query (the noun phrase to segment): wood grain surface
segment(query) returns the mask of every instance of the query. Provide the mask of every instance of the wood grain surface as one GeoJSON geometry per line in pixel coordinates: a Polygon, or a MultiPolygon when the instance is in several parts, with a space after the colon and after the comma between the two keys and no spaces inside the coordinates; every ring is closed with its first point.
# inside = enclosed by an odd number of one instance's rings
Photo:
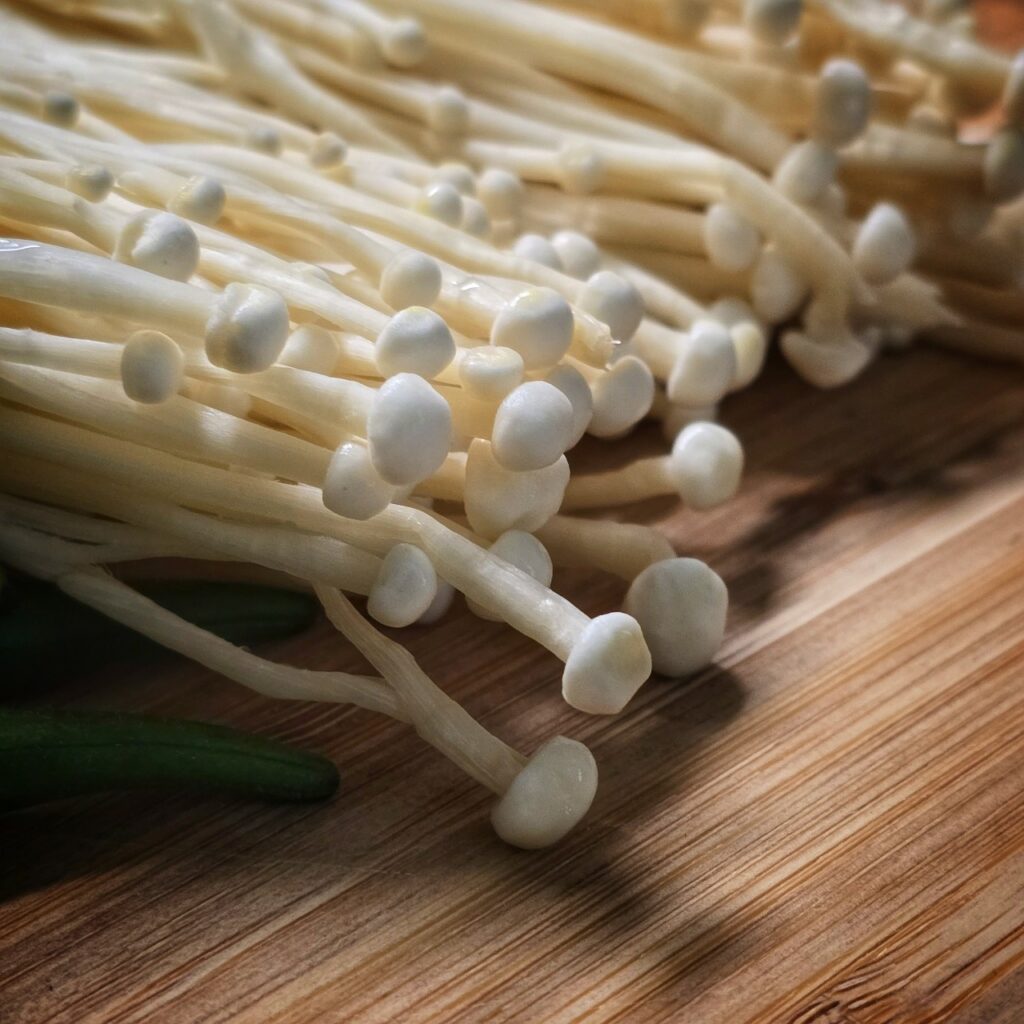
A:
{"type": "MultiPolygon", "coordinates": [[[[729,400],[723,417],[748,443],[750,473],[737,501],[702,516],[655,503],[631,513],[662,527],[681,551],[707,559],[728,581],[733,601],[727,642],[717,667],[683,684],[653,680],[621,718],[603,721],[572,713],[559,699],[557,661],[508,631],[458,612],[437,627],[402,634],[429,673],[492,729],[527,750],[558,731],[590,743],[601,768],[601,789],[587,824],[557,849],[529,855],[503,847],[487,825],[488,797],[403,728],[359,711],[267,701],[181,661],[144,675],[127,669],[73,681],[59,693],[66,703],[186,715],[246,727],[318,748],[338,761],[344,782],[335,802],[316,808],[258,808],[229,802],[109,797],[0,818],[0,1023],[129,1024],[384,1022],[633,1022],[845,1024],[1018,1024],[1024,1016],[1024,384],[1019,372],[935,352],[888,357],[855,386],[836,394],[813,393],[776,364],[752,392],[729,400]]],[[[346,645],[324,627],[266,653],[315,667],[359,667],[346,645]]],[[[591,614],[617,605],[623,589],[610,580],[574,572],[556,582],[591,614]]],[[[662,445],[652,427],[624,445],[586,449],[576,461],[622,459],[662,445]]]]}

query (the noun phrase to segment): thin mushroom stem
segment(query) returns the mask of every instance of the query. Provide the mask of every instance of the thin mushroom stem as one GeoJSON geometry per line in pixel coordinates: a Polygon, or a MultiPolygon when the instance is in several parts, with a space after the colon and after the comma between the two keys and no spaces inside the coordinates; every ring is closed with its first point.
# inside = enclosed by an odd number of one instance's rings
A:
{"type": "Polygon", "coordinates": [[[600,714],[617,713],[648,677],[650,658],[635,620],[615,612],[592,619],[524,573],[486,553],[432,517],[414,508],[392,505],[365,524],[335,516],[322,506],[319,490],[245,476],[170,455],[3,407],[0,413],[12,449],[64,465],[77,465],[110,479],[172,499],[188,493],[190,505],[210,512],[246,515],[255,503],[263,516],[290,522],[299,527],[377,551],[403,541],[423,548],[442,578],[565,661],[563,696],[578,709],[600,714]]]}

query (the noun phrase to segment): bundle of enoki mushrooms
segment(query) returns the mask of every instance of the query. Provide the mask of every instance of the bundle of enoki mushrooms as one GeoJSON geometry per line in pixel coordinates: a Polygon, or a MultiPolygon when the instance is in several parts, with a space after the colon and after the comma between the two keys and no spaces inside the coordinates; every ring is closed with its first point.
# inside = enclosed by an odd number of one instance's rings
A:
{"type": "Polygon", "coordinates": [[[741,482],[742,444],[714,420],[724,397],[755,382],[773,337],[794,370],[819,388],[847,383],[888,348],[929,341],[1019,362],[1024,171],[1024,66],[979,45],[960,4],[931,2],[916,13],[874,0],[229,0],[31,0],[0,11],[0,558],[207,667],[272,698],[350,703],[403,721],[497,796],[491,822],[504,841],[530,849],[556,842],[586,814],[597,785],[595,761],[582,743],[556,736],[525,757],[480,726],[368,619],[395,628],[437,620],[460,590],[474,614],[504,621],[562,659],[564,700],[587,714],[619,714],[652,672],[681,677],[710,663],[722,638],[728,597],[720,577],[646,526],[574,514],[676,493],[692,509],[726,502],[741,482]],[[375,677],[289,668],[230,645],[147,600],[106,567],[155,556],[252,563],[312,585],[332,622],[380,673],[375,677]],[[616,439],[648,415],[662,420],[671,450],[612,471],[571,476],[565,455],[585,434],[616,439]],[[624,608],[590,618],[550,588],[553,566],[593,567],[629,582],[624,608]],[[1003,128],[977,145],[959,139],[965,118],[998,108],[1003,128]],[[366,596],[367,619],[344,595],[366,596]]]}

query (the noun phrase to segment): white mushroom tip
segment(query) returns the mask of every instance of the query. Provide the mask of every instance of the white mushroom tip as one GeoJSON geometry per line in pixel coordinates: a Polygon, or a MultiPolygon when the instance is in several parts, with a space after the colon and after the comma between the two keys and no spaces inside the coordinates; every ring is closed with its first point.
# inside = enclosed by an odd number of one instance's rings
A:
{"type": "Polygon", "coordinates": [[[562,270],[562,264],[557,251],[549,240],[541,235],[534,233],[524,233],[517,238],[512,248],[513,253],[519,258],[531,261],[556,270],[562,270]]]}
{"type": "Polygon", "coordinates": [[[445,85],[436,89],[428,104],[427,115],[427,122],[431,130],[443,136],[455,136],[464,134],[469,126],[470,118],[470,105],[464,94],[456,86],[445,85]]]}
{"type": "Polygon", "coordinates": [[[703,562],[692,558],[675,558],[653,563],[636,577],[626,596],[623,609],[639,622],[651,654],[654,672],[671,677],[683,677],[710,664],[721,645],[724,634],[728,604],[727,588],[719,576],[703,562]]]}
{"type": "Polygon", "coordinates": [[[847,331],[844,336],[826,341],[819,341],[800,331],[787,331],[781,338],[780,347],[786,359],[796,372],[814,386],[824,389],[831,389],[843,386],[856,378],[871,362],[873,351],[847,331]]]}
{"type": "Polygon", "coordinates": [[[755,226],[744,216],[727,203],[716,203],[709,207],[704,217],[703,228],[704,245],[710,262],[717,267],[728,272],[738,273],[747,270],[755,263],[762,249],[762,236],[755,226]]]}
{"type": "Polygon", "coordinates": [[[579,742],[559,736],[547,742],[535,752],[492,808],[491,817],[492,826],[499,837],[510,845],[529,850],[539,849],[555,844],[571,831],[587,813],[596,794],[598,779],[597,765],[589,749],[579,742]]]}
{"type": "Polygon", "coordinates": [[[413,67],[421,62],[426,55],[428,47],[428,38],[423,26],[416,18],[404,17],[391,22],[383,36],[381,47],[385,60],[394,67],[403,68],[413,67]]]}
{"type": "Polygon", "coordinates": [[[381,297],[387,305],[396,310],[401,310],[411,306],[421,306],[428,307],[434,304],[440,294],[443,282],[440,264],[432,257],[414,249],[406,249],[395,254],[388,262],[381,273],[380,286],[381,297]]]}
{"type": "Polygon", "coordinates": [[[906,217],[899,208],[889,203],[880,203],[875,206],[860,226],[853,247],[853,257],[855,268],[869,284],[878,285],[889,283],[911,268],[916,254],[916,239],[914,231],[906,217]]]}
{"type": "Polygon", "coordinates": [[[125,222],[116,241],[113,256],[118,261],[171,280],[186,281],[194,274],[198,266],[200,251],[198,237],[190,225],[180,217],[166,211],[146,209],[138,212],[125,222]]]}
{"type": "Polygon", "coordinates": [[[499,220],[507,220],[515,217],[520,211],[524,196],[524,187],[520,177],[505,169],[492,167],[484,170],[477,180],[477,196],[494,219],[499,220]]]}
{"type": "Polygon", "coordinates": [[[604,182],[607,172],[605,160],[591,144],[576,141],[567,143],[559,150],[558,161],[562,186],[567,193],[581,195],[590,194],[600,189],[604,182]]]}
{"type": "Polygon", "coordinates": [[[205,225],[212,225],[221,217],[226,201],[226,193],[222,184],[215,178],[204,175],[197,175],[188,180],[168,204],[168,209],[186,219],[205,225]]]}
{"type": "Polygon", "coordinates": [[[675,440],[670,457],[670,471],[673,481],[686,505],[697,510],[706,510],[721,504],[735,495],[741,480],[744,462],[743,448],[737,437],[729,430],[717,424],[706,422],[696,422],[684,428],[675,440]]]}
{"type": "Polygon", "coordinates": [[[205,348],[207,356],[213,364],[238,373],[260,372],[273,365],[284,348],[288,335],[289,322],[288,309],[280,295],[266,288],[233,282],[224,289],[206,325],[205,336],[205,348]]]}
{"type": "Polygon", "coordinates": [[[405,372],[416,374],[427,379],[432,379],[452,362],[456,353],[455,341],[445,320],[437,313],[423,306],[409,306],[394,315],[377,337],[375,344],[375,362],[381,373],[388,377],[405,372]]]}
{"type": "Polygon", "coordinates": [[[411,544],[401,543],[392,547],[383,560],[381,568],[368,596],[367,610],[371,617],[383,625],[395,628],[405,627],[419,621],[430,609],[438,590],[438,578],[431,560],[423,550],[411,544]]]}
{"type": "Polygon", "coordinates": [[[451,438],[451,412],[448,403],[419,375],[401,371],[385,381],[374,398],[367,420],[367,435],[372,463],[382,479],[396,486],[415,484],[440,469],[449,451],[451,438]]]}
{"type": "Polygon", "coordinates": [[[639,327],[645,312],[643,299],[636,287],[622,276],[610,270],[599,270],[590,276],[577,295],[576,303],[579,308],[607,325],[614,339],[621,342],[629,341],[639,327]]]}
{"type": "Polygon", "coordinates": [[[828,147],[841,147],[855,140],[866,129],[873,107],[873,95],[870,80],[861,65],[847,59],[835,58],[828,61],[821,70],[817,89],[815,110],[812,123],[812,135],[819,142],[828,147]]]}
{"type": "Polygon", "coordinates": [[[473,237],[486,239],[490,237],[492,229],[491,219],[484,205],[472,195],[463,195],[463,208],[461,226],[462,230],[473,237]]]}
{"type": "Polygon", "coordinates": [[[836,151],[811,138],[792,146],[776,168],[773,177],[773,183],[785,196],[800,204],[809,205],[820,201],[828,188],[834,183],[838,164],[836,151]]]}
{"type": "Polygon", "coordinates": [[[571,445],[574,431],[574,412],[571,402],[558,388],[542,380],[524,382],[502,400],[495,414],[492,435],[492,445],[494,456],[505,469],[521,471],[542,469],[556,462],[571,445]]]}
{"type": "Polygon", "coordinates": [[[566,661],[562,679],[563,698],[577,710],[598,715],[612,715],[620,713],[651,674],[652,662],[640,625],[630,616],[619,611],[599,616],[591,620],[575,643],[566,661]]]}
{"type": "Polygon", "coordinates": [[[308,324],[301,326],[291,333],[279,358],[281,364],[309,372],[327,375],[331,375],[337,363],[339,347],[334,335],[328,330],[318,325],[308,324]]]}
{"type": "Polygon", "coordinates": [[[677,357],[668,381],[667,392],[670,401],[692,408],[715,406],[732,388],[737,375],[737,355],[731,332],[722,323],[704,318],[696,322],[680,343],[677,357]]]}
{"type": "Polygon", "coordinates": [[[569,448],[573,447],[583,436],[591,424],[594,408],[594,396],[584,376],[574,366],[563,363],[554,367],[543,379],[560,390],[570,402],[573,410],[573,425],[569,448]]]}
{"type": "Polygon", "coordinates": [[[437,167],[433,172],[434,180],[446,182],[454,187],[465,197],[471,197],[476,195],[476,176],[473,171],[468,165],[455,161],[448,161],[437,167]]]}
{"type": "Polygon", "coordinates": [[[466,466],[464,501],[467,517],[473,530],[485,538],[495,538],[507,530],[516,529],[532,533],[544,525],[559,509],[563,501],[570,474],[568,463],[564,455],[551,465],[539,470],[515,471],[505,469],[494,456],[490,442],[477,437],[469,445],[466,466]]]}
{"type": "Polygon", "coordinates": [[[414,209],[449,226],[459,226],[463,212],[461,195],[450,183],[439,181],[423,187],[416,201],[414,209]]]}
{"type": "Polygon", "coordinates": [[[586,235],[574,230],[566,229],[555,233],[551,238],[551,243],[558,256],[564,272],[581,280],[586,280],[599,270],[601,265],[601,254],[597,245],[586,235]]]}
{"type": "Polygon", "coordinates": [[[572,309],[564,298],[551,288],[531,287],[522,292],[503,308],[494,320],[490,334],[491,344],[515,350],[522,358],[526,370],[543,369],[557,364],[568,350],[572,340],[574,321],[572,309]]]}
{"type": "Polygon", "coordinates": [[[123,389],[129,398],[142,404],[157,404],[167,401],[179,391],[184,377],[185,361],[183,352],[175,342],[165,334],[154,330],[140,330],[130,336],[122,349],[120,371],[123,389]]]}
{"type": "Polygon", "coordinates": [[[775,325],[789,319],[802,307],[810,292],[810,284],[790,261],[781,255],[772,246],[766,246],[755,266],[750,283],[751,302],[756,313],[766,324],[775,325]]]}
{"type": "Polygon", "coordinates": [[[311,166],[320,170],[328,170],[342,165],[347,157],[348,147],[344,140],[334,132],[326,131],[316,136],[308,151],[307,156],[311,166]]]}
{"type": "Polygon", "coordinates": [[[369,519],[386,509],[395,496],[395,489],[380,477],[373,464],[366,447],[353,442],[344,442],[334,453],[329,464],[322,488],[322,503],[331,511],[345,518],[356,520],[369,519]]]}
{"type": "Polygon", "coordinates": [[[522,356],[513,348],[495,345],[482,345],[463,350],[458,365],[460,383],[473,398],[490,402],[501,400],[523,381],[525,369],[522,356]]]}
{"type": "Polygon", "coordinates": [[[627,431],[647,415],[654,401],[655,383],[653,375],[648,365],[636,356],[626,355],[616,361],[603,373],[594,379],[591,385],[593,409],[588,429],[590,435],[601,438],[615,438],[627,431]]]}
{"type": "Polygon", "coordinates": [[[70,168],[65,177],[65,184],[68,189],[90,202],[95,203],[103,201],[110,193],[114,184],[114,178],[112,174],[106,167],[96,164],[79,164],[70,168]]]}
{"type": "Polygon", "coordinates": [[[281,155],[283,145],[280,133],[275,129],[268,126],[257,126],[252,128],[246,133],[245,142],[248,147],[258,152],[273,156],[281,155]]]}
{"type": "Polygon", "coordinates": [[[47,90],[42,97],[42,110],[44,118],[50,123],[63,128],[71,128],[79,118],[81,108],[77,99],[71,94],[63,90],[47,90]]]}

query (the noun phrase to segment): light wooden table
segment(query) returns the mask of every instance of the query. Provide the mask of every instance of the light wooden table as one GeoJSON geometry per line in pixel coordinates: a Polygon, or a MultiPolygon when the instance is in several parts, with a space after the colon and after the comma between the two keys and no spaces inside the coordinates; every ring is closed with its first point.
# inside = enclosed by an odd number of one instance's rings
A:
{"type": "MultiPolygon", "coordinates": [[[[157,672],[80,680],[60,693],[67,702],[200,717],[247,727],[320,748],[340,763],[343,790],[331,805],[297,810],[118,796],[0,819],[0,1024],[117,1024],[434,1022],[684,1022],[688,1024],[1020,1024],[1024,1011],[1024,379],[1017,371],[928,352],[888,358],[856,386],[838,394],[814,394],[777,365],[752,393],[730,400],[724,417],[747,441],[750,468],[743,494],[725,509],[700,516],[655,503],[641,511],[686,552],[706,558],[728,579],[734,606],[719,667],[683,684],[653,681],[621,719],[599,720],[573,714],[559,701],[557,662],[507,631],[462,615],[405,637],[428,671],[488,726],[527,750],[557,731],[586,740],[601,764],[601,789],[588,824],[555,850],[529,855],[502,847],[486,825],[487,797],[397,725],[339,709],[268,702],[180,662],[157,672]]],[[[312,667],[357,667],[344,645],[323,627],[270,653],[312,667]]],[[[614,606],[620,586],[577,573],[558,581],[590,613],[614,606]]],[[[620,458],[662,445],[652,429],[613,450],[620,458]]]]}

